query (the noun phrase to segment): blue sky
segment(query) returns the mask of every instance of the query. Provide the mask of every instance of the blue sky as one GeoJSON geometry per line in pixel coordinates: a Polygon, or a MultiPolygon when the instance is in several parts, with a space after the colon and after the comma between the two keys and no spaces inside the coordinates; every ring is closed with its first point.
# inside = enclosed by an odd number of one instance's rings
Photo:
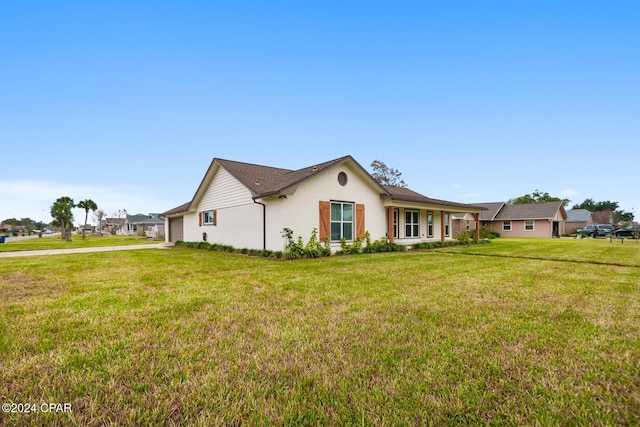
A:
{"type": "Polygon", "coordinates": [[[502,201],[539,190],[580,203],[585,199],[618,201],[622,209],[640,214],[638,185],[640,149],[640,1],[435,1],[161,2],[4,1],[0,6],[0,144],[3,154],[0,169],[0,219],[12,217],[50,221],[49,209],[56,197],[91,198],[109,215],[122,208],[131,213],[162,212],[190,200],[213,157],[295,169],[350,154],[366,168],[376,158],[400,170],[409,187],[430,197],[468,203],[502,201]]]}

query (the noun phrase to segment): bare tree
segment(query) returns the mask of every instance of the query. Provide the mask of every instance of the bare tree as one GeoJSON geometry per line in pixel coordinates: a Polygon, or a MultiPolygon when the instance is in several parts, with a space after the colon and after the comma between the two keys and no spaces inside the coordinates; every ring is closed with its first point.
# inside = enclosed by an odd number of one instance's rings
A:
{"type": "Polygon", "coordinates": [[[105,215],[105,213],[102,209],[98,209],[94,211],[92,215],[94,220],[95,220],[98,225],[99,235],[102,236],[102,219],[105,215]]]}
{"type": "Polygon", "coordinates": [[[373,171],[371,175],[379,184],[384,185],[388,185],[398,187],[406,187],[407,185],[401,177],[402,173],[396,169],[388,167],[384,162],[378,160],[374,160],[370,165],[373,171]]]}

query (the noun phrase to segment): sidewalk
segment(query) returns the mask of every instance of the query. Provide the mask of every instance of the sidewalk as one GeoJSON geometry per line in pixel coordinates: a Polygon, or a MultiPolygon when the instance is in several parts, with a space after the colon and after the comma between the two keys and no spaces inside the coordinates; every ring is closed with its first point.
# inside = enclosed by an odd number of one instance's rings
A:
{"type": "Polygon", "coordinates": [[[156,243],[152,244],[131,245],[125,246],[111,246],[84,248],[64,249],[42,250],[25,251],[5,252],[0,252],[0,258],[13,257],[36,256],[70,254],[79,253],[100,252],[115,251],[149,249],[165,249],[171,247],[170,245],[163,243],[156,243]]]}

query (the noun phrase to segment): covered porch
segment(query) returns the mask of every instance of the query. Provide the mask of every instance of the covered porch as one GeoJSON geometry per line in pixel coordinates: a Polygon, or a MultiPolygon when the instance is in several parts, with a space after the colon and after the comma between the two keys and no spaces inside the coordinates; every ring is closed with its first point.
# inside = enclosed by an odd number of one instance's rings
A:
{"type": "Polygon", "coordinates": [[[453,240],[453,215],[461,215],[472,219],[475,225],[475,238],[479,240],[480,226],[480,211],[485,208],[476,206],[429,198],[406,188],[385,186],[391,196],[386,198],[385,204],[387,226],[386,233],[389,242],[398,244],[409,245],[416,243],[453,240]]]}

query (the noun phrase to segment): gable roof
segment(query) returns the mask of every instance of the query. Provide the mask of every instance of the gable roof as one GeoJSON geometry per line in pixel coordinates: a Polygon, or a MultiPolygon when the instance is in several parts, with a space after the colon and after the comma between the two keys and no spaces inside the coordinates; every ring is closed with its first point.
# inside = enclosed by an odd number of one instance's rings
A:
{"type": "Polygon", "coordinates": [[[600,211],[592,212],[592,216],[593,220],[594,223],[603,224],[611,224],[614,222],[613,219],[613,212],[609,210],[610,211],[600,211]]]}
{"type": "Polygon", "coordinates": [[[559,210],[563,218],[566,219],[566,213],[561,201],[555,202],[536,203],[526,204],[506,204],[503,206],[495,217],[495,220],[527,220],[548,219],[555,218],[559,210]]]}
{"type": "Polygon", "coordinates": [[[348,155],[336,159],[294,170],[267,166],[216,158],[213,159],[191,201],[163,213],[166,216],[183,214],[191,210],[197,204],[219,168],[223,168],[238,181],[249,190],[253,199],[263,198],[280,194],[291,194],[295,188],[306,180],[325,170],[348,162],[352,164],[377,192],[383,197],[393,200],[413,202],[456,208],[465,211],[486,209],[481,205],[472,205],[430,198],[407,188],[384,185],[379,184],[352,156],[348,155]]]}
{"type": "MultiPolygon", "coordinates": [[[[349,155],[343,157],[295,170],[284,169],[227,160],[221,159],[213,159],[246,187],[251,191],[252,197],[256,198],[265,197],[285,192],[293,187],[298,185],[307,179],[331,167],[351,161],[373,181],[368,172],[349,155]]],[[[375,184],[380,187],[380,193],[385,193],[385,189],[376,182],[375,184]]]]}
{"type": "Polygon", "coordinates": [[[156,224],[160,224],[164,223],[164,219],[159,217],[159,214],[152,213],[147,215],[144,214],[128,215],[126,219],[128,223],[135,223],[156,224]]]}
{"type": "Polygon", "coordinates": [[[378,190],[381,195],[388,195],[385,189],[373,179],[369,173],[356,161],[348,155],[343,157],[295,170],[286,169],[214,158],[198,188],[185,212],[193,207],[204,192],[218,169],[222,167],[237,180],[249,190],[253,199],[262,198],[279,194],[286,194],[294,189],[304,181],[321,172],[335,166],[350,162],[369,180],[370,185],[378,190]]]}
{"type": "Polygon", "coordinates": [[[482,206],[465,204],[443,200],[430,198],[407,188],[387,185],[383,185],[383,187],[389,194],[391,200],[405,201],[422,203],[445,206],[464,209],[485,209],[482,206]]]}
{"type": "Polygon", "coordinates": [[[478,203],[477,205],[484,208],[486,209],[480,212],[480,219],[483,221],[493,221],[498,213],[506,203],[502,202],[491,202],[489,203],[478,203]]]}
{"type": "Polygon", "coordinates": [[[587,222],[592,215],[592,213],[585,209],[573,209],[566,211],[567,217],[566,222],[587,222]]]}

